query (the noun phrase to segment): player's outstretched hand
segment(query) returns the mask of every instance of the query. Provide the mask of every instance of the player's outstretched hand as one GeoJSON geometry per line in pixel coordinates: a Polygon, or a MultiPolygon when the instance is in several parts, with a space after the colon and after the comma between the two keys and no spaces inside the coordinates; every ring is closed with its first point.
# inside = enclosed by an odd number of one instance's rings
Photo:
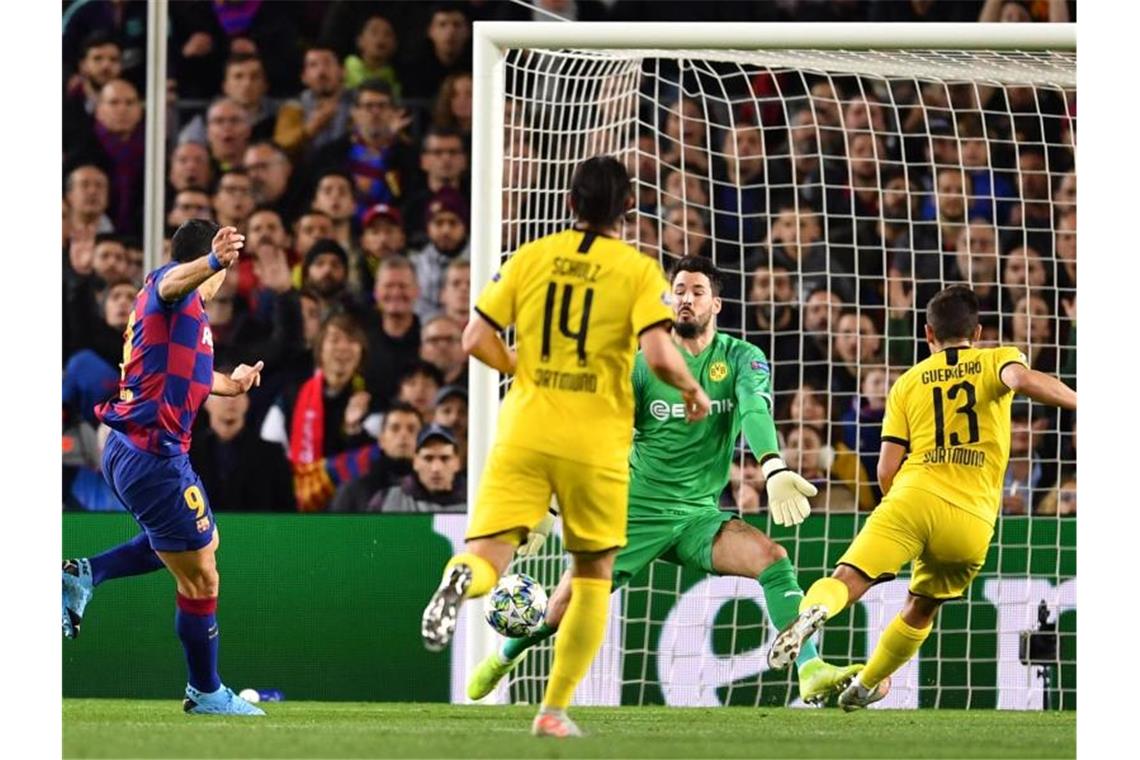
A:
{"type": "Polygon", "coordinates": [[[708,415],[711,407],[711,402],[705,391],[698,386],[695,390],[681,392],[685,403],[685,410],[686,420],[691,423],[701,420],[708,415]]]}
{"type": "Polygon", "coordinates": [[[258,361],[255,365],[251,366],[245,364],[241,364],[231,373],[230,378],[240,386],[240,392],[244,393],[249,391],[251,387],[260,385],[260,373],[264,366],[264,361],[258,361]]]}
{"type": "Polygon", "coordinates": [[[817,488],[797,473],[787,468],[786,464],[778,457],[771,457],[762,463],[762,470],[766,478],[766,489],[770,512],[775,523],[781,526],[794,526],[803,522],[810,513],[811,509],[809,498],[817,495],[817,488]]]}
{"type": "Polygon", "coordinates": [[[521,544],[516,552],[518,557],[528,557],[536,555],[540,550],[552,529],[554,524],[554,513],[548,513],[539,524],[529,531],[526,541],[521,544]]]}
{"type": "Polygon", "coordinates": [[[219,229],[212,242],[212,250],[219,261],[224,267],[228,267],[238,260],[240,250],[244,244],[245,237],[237,232],[236,228],[228,226],[219,229]]]}

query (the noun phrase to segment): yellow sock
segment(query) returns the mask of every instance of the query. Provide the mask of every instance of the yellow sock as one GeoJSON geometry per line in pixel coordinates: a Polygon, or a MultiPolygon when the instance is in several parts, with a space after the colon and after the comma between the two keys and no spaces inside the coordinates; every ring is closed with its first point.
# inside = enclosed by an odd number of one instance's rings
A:
{"type": "Polygon", "coordinates": [[[828,620],[841,612],[847,605],[849,594],[847,587],[842,581],[832,577],[824,577],[813,583],[799,604],[799,611],[802,612],[812,606],[821,605],[827,610],[828,620]]]}
{"type": "Polygon", "coordinates": [[[864,669],[860,675],[860,681],[866,688],[872,688],[885,678],[896,671],[917,654],[922,644],[930,634],[932,626],[922,629],[915,628],[906,623],[899,614],[886,627],[864,669]]]}
{"type": "Polygon", "coordinates": [[[485,559],[473,553],[465,552],[456,555],[451,558],[445,567],[444,572],[445,578],[453,566],[460,564],[467,564],[472,570],[472,581],[465,596],[468,599],[480,597],[490,592],[498,581],[498,574],[493,565],[485,559]]]}
{"type": "Polygon", "coordinates": [[[574,577],[571,582],[572,596],[566,612],[562,620],[555,643],[551,674],[543,703],[544,708],[565,709],[569,704],[577,685],[585,676],[604,639],[612,582],[608,580],[574,577]]]}

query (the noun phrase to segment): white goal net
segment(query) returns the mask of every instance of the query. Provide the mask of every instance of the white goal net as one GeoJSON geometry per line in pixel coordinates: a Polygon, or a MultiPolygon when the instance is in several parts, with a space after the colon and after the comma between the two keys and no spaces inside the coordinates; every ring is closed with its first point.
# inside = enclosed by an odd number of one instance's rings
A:
{"type": "MultiPolygon", "coordinates": [[[[625,227],[625,238],[666,265],[679,256],[701,254],[714,260],[727,282],[719,328],[760,346],[772,362],[777,424],[787,462],[821,487],[810,519],[796,530],[779,529],[768,520],[762,480],[754,461],[742,450],[721,503],[771,534],[789,551],[804,587],[830,570],[878,500],[875,469],[885,393],[896,376],[927,353],[922,330],[925,302],[944,285],[965,281],[981,298],[984,343],[1020,346],[1033,366],[1075,384],[1075,52],[1072,46],[953,50],[884,44],[863,49],[650,49],[664,44],[648,33],[645,47],[505,46],[480,82],[493,84],[492,118],[477,121],[475,159],[484,212],[501,207],[501,217],[475,215],[475,289],[518,245],[571,224],[565,198],[574,166],[601,152],[622,158],[636,182],[638,206],[625,227]],[[479,226],[499,217],[502,227],[480,233],[479,226]]],[[[963,601],[947,604],[919,657],[896,676],[887,707],[1075,707],[1075,419],[1019,401],[999,526],[986,567],[963,601]],[[1040,605],[1059,632],[1057,653],[1036,651],[1029,665],[1019,655],[1021,632],[1038,630],[1040,605]]],[[[767,672],[764,655],[773,634],[756,580],[711,577],[658,561],[614,599],[606,646],[577,695],[580,704],[798,704],[794,674],[767,672]]],[[[863,661],[906,595],[907,576],[879,586],[827,627],[820,651],[833,662],[863,661]]],[[[551,642],[536,648],[495,696],[499,701],[539,702],[549,669],[551,642]]],[[[514,565],[553,589],[564,563],[554,540],[543,557],[514,565]]],[[[472,426],[495,410],[474,385],[472,426]]],[[[466,639],[474,657],[498,643],[489,631],[466,639]]],[[[484,452],[471,460],[476,480],[484,452]]]]}

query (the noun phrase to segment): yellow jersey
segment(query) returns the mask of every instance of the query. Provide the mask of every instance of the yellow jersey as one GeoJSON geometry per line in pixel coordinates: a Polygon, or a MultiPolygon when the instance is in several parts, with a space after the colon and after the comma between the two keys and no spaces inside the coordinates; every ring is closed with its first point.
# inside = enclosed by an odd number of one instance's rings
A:
{"type": "Polygon", "coordinates": [[[631,373],[639,334],[652,327],[673,322],[671,291],[658,263],[621,241],[593,233],[571,229],[535,240],[519,248],[487,285],[476,302],[475,311],[499,329],[516,325],[517,373],[500,409],[496,442],[523,447],[586,464],[625,470],[632,438],[634,406],[631,373]]]}
{"type": "Polygon", "coordinates": [[[908,447],[908,455],[892,483],[892,488],[907,487],[928,491],[993,524],[1000,510],[1002,485],[1009,458],[1013,393],[1000,379],[1001,370],[1010,363],[1027,364],[1026,359],[1017,348],[1005,347],[990,349],[959,347],[939,351],[908,370],[890,389],[881,433],[883,441],[891,441],[908,447]]]}

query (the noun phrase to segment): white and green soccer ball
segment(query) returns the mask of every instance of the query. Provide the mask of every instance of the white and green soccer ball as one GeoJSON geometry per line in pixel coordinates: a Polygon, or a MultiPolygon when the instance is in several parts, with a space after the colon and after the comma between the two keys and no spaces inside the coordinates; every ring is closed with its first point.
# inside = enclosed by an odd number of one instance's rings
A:
{"type": "Polygon", "coordinates": [[[513,574],[501,578],[499,582],[490,595],[490,606],[486,614],[487,623],[498,633],[509,638],[522,638],[534,632],[543,622],[548,600],[545,590],[534,578],[524,574],[513,574]]]}

